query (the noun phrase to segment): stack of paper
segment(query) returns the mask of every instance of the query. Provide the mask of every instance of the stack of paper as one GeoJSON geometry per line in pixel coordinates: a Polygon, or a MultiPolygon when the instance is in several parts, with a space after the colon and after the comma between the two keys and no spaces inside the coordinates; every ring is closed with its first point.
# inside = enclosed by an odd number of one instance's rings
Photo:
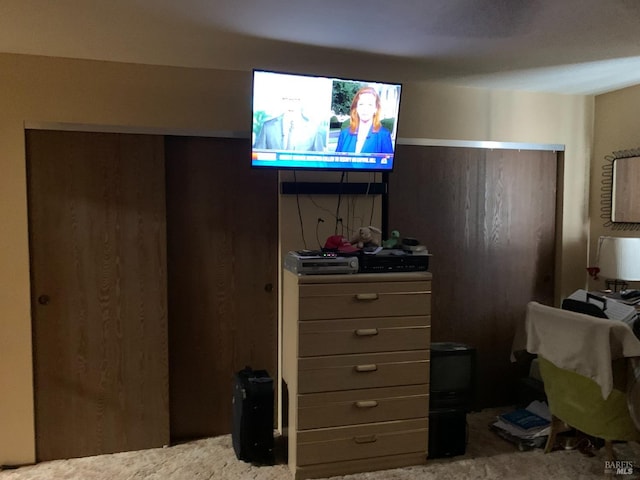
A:
{"type": "Polygon", "coordinates": [[[538,401],[534,401],[525,408],[515,410],[498,416],[496,420],[492,425],[496,429],[504,431],[514,437],[521,439],[532,439],[543,436],[547,436],[550,432],[551,420],[551,415],[546,404],[538,401]]]}

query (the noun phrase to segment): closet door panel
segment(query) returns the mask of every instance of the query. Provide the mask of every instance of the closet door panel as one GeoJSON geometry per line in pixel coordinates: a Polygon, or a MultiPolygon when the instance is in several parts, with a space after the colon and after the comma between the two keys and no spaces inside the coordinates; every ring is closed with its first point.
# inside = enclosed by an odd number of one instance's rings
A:
{"type": "Polygon", "coordinates": [[[171,422],[172,439],[177,440],[230,433],[232,424],[232,382],[234,372],[247,365],[268,371],[273,378],[277,378],[277,289],[278,267],[277,172],[250,169],[250,145],[246,139],[166,137],[169,301],[170,322],[171,422]]]}
{"type": "Polygon", "coordinates": [[[456,341],[470,344],[478,349],[478,366],[477,386],[479,406],[507,405],[514,400],[517,371],[510,361],[511,346],[516,327],[524,318],[526,303],[532,300],[553,305],[554,282],[557,158],[555,152],[537,151],[493,150],[452,147],[399,146],[395,171],[389,175],[389,228],[400,230],[401,236],[417,237],[432,253],[430,268],[434,275],[432,309],[432,341],[456,341]]]}
{"type": "Polygon", "coordinates": [[[34,366],[36,453],[38,461],[85,456],[163,446],[169,441],[166,281],[166,251],[163,141],[153,136],[46,131],[27,131],[27,146],[34,366]]]}

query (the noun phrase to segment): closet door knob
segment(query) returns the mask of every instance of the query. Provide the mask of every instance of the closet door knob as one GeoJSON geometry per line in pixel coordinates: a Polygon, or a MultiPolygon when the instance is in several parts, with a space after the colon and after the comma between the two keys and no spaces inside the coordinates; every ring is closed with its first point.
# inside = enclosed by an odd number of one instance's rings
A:
{"type": "Polygon", "coordinates": [[[45,294],[43,294],[38,297],[38,303],[42,305],[48,305],[50,302],[50,296],[45,294]]]}

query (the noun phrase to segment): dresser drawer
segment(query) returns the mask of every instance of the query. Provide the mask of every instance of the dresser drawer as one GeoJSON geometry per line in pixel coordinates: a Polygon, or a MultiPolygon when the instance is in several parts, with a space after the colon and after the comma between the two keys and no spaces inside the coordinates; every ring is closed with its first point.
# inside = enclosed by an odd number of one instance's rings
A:
{"type": "Polygon", "coordinates": [[[337,284],[315,285],[300,285],[299,312],[299,321],[326,319],[423,315],[430,313],[431,289],[431,281],[420,282],[384,282],[341,285],[337,284]]]}
{"type": "Polygon", "coordinates": [[[298,465],[307,465],[411,453],[417,452],[426,454],[428,433],[428,419],[378,423],[351,427],[340,427],[299,432],[297,456],[298,465]]]}
{"type": "Polygon", "coordinates": [[[428,384],[374,389],[351,390],[340,392],[322,393],[302,395],[298,396],[298,429],[302,430],[320,428],[408,419],[425,418],[429,416],[429,388],[428,384]]]}
{"type": "Polygon", "coordinates": [[[424,349],[430,342],[429,316],[415,316],[413,317],[365,318],[360,319],[308,321],[299,323],[299,357],[344,354],[424,349]]]}
{"type": "Polygon", "coordinates": [[[299,358],[298,363],[298,394],[382,387],[404,385],[428,384],[429,374],[429,350],[418,350],[414,351],[320,357],[299,358]]]}

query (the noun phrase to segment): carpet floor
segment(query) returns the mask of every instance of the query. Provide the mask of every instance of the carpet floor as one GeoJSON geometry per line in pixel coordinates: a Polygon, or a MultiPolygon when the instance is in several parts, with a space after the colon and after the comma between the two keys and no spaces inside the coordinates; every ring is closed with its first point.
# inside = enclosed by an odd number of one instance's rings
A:
{"type": "MultiPolygon", "coordinates": [[[[293,478],[287,465],[257,466],[237,460],[232,447],[230,434],[175,445],[170,447],[73,459],[42,462],[35,465],[0,471],[0,480],[136,480],[140,479],[161,480],[206,480],[210,479],[231,480],[276,480],[293,478]]],[[[557,450],[545,455],[540,448],[520,452],[517,446],[503,439],[488,428],[499,411],[494,408],[468,414],[469,438],[465,454],[456,457],[427,460],[423,465],[342,476],[331,478],[335,480],[464,480],[482,479],[563,480],[605,479],[604,449],[592,451],[590,456],[578,450],[557,450]]],[[[613,477],[627,480],[640,479],[640,445],[633,443],[617,443],[613,446],[619,462],[628,462],[621,466],[631,468],[631,473],[614,473],[613,477]]]]}

